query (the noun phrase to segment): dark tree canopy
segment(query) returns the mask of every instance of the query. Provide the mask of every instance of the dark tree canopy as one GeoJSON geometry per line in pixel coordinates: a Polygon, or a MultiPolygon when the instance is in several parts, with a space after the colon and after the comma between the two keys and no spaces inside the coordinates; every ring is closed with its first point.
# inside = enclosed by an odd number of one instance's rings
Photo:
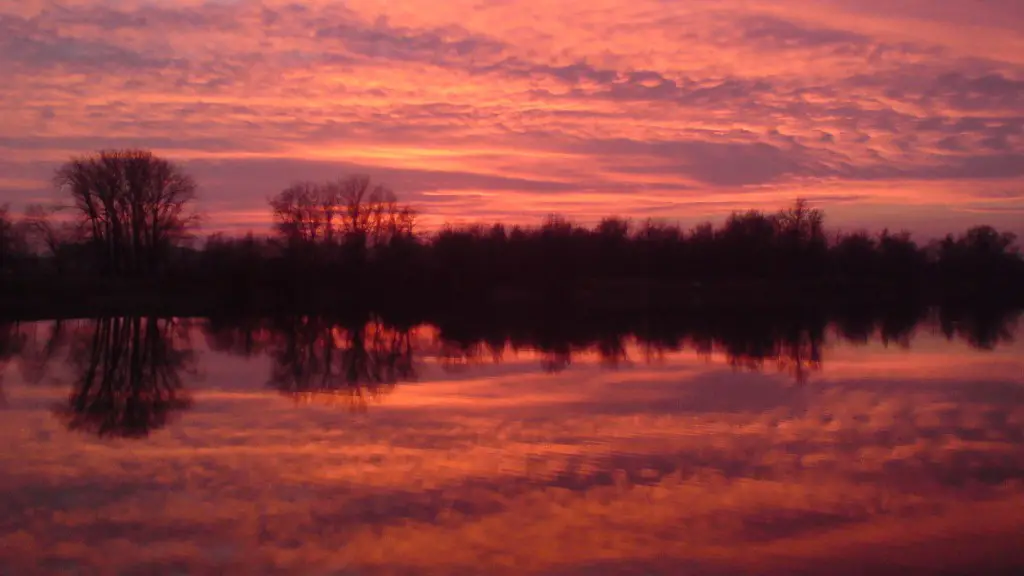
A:
{"type": "Polygon", "coordinates": [[[146,150],[127,149],[102,151],[94,155],[73,159],[62,166],[55,175],[55,184],[71,196],[73,213],[78,217],[91,244],[100,269],[108,275],[146,275],[158,272],[164,264],[172,247],[180,243],[188,234],[198,217],[193,208],[197,190],[196,182],[177,165],[146,150]]]}
{"type": "Polygon", "coordinates": [[[357,175],[322,183],[300,182],[288,187],[269,201],[277,233],[289,246],[303,245],[353,243],[369,247],[387,244],[395,237],[412,235],[416,214],[409,206],[400,206],[393,192],[381,185],[373,185],[369,177],[357,175]]]}
{"type": "Polygon", "coordinates": [[[1015,235],[982,225],[922,246],[906,231],[840,233],[826,230],[824,211],[801,199],[779,211],[737,210],[719,224],[704,223],[691,228],[652,219],[636,222],[614,215],[591,227],[554,214],[535,225],[475,224],[446,225],[431,233],[418,233],[416,212],[387,188],[360,174],[322,182],[297,182],[268,199],[274,233],[263,236],[211,234],[202,250],[183,243],[196,223],[196,184],[179,166],[141,150],[113,150],[71,160],[58,170],[55,183],[73,200],[64,207],[29,206],[18,223],[0,207],[0,296],[0,313],[12,316],[92,313],[98,310],[148,314],[156,309],[186,316],[223,309],[295,314],[331,311],[381,312],[382,307],[401,307],[410,317],[475,303],[483,311],[496,306],[536,304],[626,310],[699,307],[710,303],[776,306],[788,303],[863,303],[896,301],[1024,303],[1024,264],[1015,235]]]}
{"type": "Polygon", "coordinates": [[[27,248],[25,228],[11,216],[8,204],[2,204],[0,208],[0,274],[12,267],[15,260],[26,253],[27,248]]]}

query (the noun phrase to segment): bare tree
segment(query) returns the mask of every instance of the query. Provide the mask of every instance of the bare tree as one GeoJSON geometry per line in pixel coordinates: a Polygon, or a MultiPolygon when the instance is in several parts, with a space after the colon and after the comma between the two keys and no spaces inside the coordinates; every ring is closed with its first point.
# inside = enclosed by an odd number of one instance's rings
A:
{"type": "Polygon", "coordinates": [[[270,202],[277,231],[289,244],[315,244],[326,238],[325,228],[331,226],[327,222],[327,215],[321,210],[323,190],[323,186],[310,182],[301,182],[290,186],[271,199],[270,202]]]}
{"type": "Polygon", "coordinates": [[[416,216],[411,207],[399,205],[393,192],[381,185],[373,185],[369,177],[359,175],[324,183],[302,182],[290,186],[269,200],[278,234],[291,245],[359,243],[368,247],[386,244],[396,237],[412,234],[416,216]]]}
{"type": "Polygon", "coordinates": [[[780,233],[785,240],[797,246],[805,246],[815,243],[824,245],[826,241],[823,230],[824,212],[816,208],[811,208],[808,201],[803,198],[798,198],[791,208],[779,212],[776,216],[776,220],[780,233]]]}
{"type": "Polygon", "coordinates": [[[39,204],[31,204],[26,209],[21,224],[25,232],[26,237],[32,251],[37,253],[41,253],[51,258],[58,273],[63,272],[68,260],[71,255],[70,251],[83,240],[83,228],[80,223],[66,220],[57,220],[53,218],[62,208],[58,206],[46,206],[39,204]]]}
{"type": "Polygon", "coordinates": [[[126,149],[102,151],[95,155],[73,159],[57,170],[55,184],[70,194],[73,200],[72,210],[79,217],[105,271],[112,274],[150,274],[156,272],[165,262],[170,248],[183,240],[198,221],[198,216],[192,206],[196,197],[197,184],[180,167],[145,150],[126,149]]]}
{"type": "Polygon", "coordinates": [[[60,236],[59,227],[52,221],[51,216],[59,209],[55,207],[48,207],[41,204],[32,204],[26,207],[22,222],[34,245],[49,255],[55,255],[62,240],[60,236]]]}
{"type": "Polygon", "coordinates": [[[9,204],[0,205],[0,273],[10,268],[16,258],[24,254],[27,250],[27,245],[24,227],[19,225],[10,213],[9,204]]]}
{"type": "Polygon", "coordinates": [[[13,247],[13,238],[14,227],[9,212],[9,205],[0,205],[0,273],[8,267],[13,247]]]}
{"type": "Polygon", "coordinates": [[[399,206],[396,196],[391,190],[380,185],[372,186],[369,176],[353,176],[335,183],[341,203],[341,229],[347,237],[354,235],[365,238],[368,245],[372,246],[386,243],[396,236],[412,233],[415,222],[415,212],[407,206],[399,206]]]}

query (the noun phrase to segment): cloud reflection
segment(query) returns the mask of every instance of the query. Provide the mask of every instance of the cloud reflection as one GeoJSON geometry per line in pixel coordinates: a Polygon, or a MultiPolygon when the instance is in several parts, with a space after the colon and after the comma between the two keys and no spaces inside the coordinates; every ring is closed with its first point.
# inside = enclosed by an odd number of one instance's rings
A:
{"type": "MultiPolygon", "coordinates": [[[[866,572],[887,566],[910,572],[1012,567],[1024,509],[1024,393],[1020,342],[1001,340],[993,350],[978,350],[960,338],[949,340],[937,325],[922,325],[905,337],[910,349],[881,343],[876,327],[866,342],[848,342],[826,329],[820,369],[801,387],[783,372],[735,370],[727,361],[729,348],[664,350],[647,364],[642,347],[627,339],[622,350],[634,363],[611,371],[601,365],[599,353],[576,350],[565,370],[539,371],[545,351],[503,345],[498,364],[488,343],[461,357],[451,333],[430,329],[408,334],[418,351],[417,381],[396,386],[382,404],[359,414],[316,403],[297,406],[264,387],[265,371],[235,382],[220,377],[191,385],[196,404],[175,424],[130,448],[62,432],[47,407],[65,391],[15,383],[0,434],[15,450],[1,452],[0,565],[16,572],[94,566],[117,570],[258,572],[465,573],[487,566],[491,573],[675,573],[682,567],[714,573],[866,572]]],[[[350,348],[338,323],[300,320],[278,336],[268,324],[206,326],[192,337],[205,362],[242,374],[243,360],[270,371],[291,341],[311,344],[315,367],[350,348]]],[[[316,377],[340,371],[303,370],[316,377]]],[[[374,327],[364,333],[369,354],[374,327]]]]}

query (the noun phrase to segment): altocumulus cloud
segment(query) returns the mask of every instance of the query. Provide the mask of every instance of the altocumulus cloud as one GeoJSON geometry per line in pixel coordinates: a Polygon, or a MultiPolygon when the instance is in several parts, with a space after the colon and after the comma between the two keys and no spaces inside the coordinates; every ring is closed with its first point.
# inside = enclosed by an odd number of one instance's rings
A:
{"type": "Polygon", "coordinates": [[[1024,15],[1018,2],[992,0],[984,10],[967,10],[956,0],[889,3],[834,0],[818,4],[784,0],[765,11],[738,0],[684,3],[606,0],[585,8],[532,1],[487,4],[458,0],[443,5],[419,0],[371,7],[369,2],[137,1],[113,4],[99,0],[40,1],[0,7],[0,141],[0,202],[24,203],[48,194],[48,180],[38,176],[70,155],[108,146],[147,146],[201,168],[208,199],[226,212],[258,214],[267,196],[296,178],[355,171],[376,174],[436,218],[519,218],[556,205],[585,220],[604,210],[674,219],[700,218],[695,207],[751,202],[778,206],[799,194],[818,199],[841,222],[852,204],[860,204],[859,220],[883,203],[887,213],[960,206],[1008,225],[1021,197],[991,200],[991,190],[1020,190],[1024,184],[1024,60],[1016,56],[1024,47],[1024,15]],[[258,171],[260,179],[237,177],[258,171]]]}

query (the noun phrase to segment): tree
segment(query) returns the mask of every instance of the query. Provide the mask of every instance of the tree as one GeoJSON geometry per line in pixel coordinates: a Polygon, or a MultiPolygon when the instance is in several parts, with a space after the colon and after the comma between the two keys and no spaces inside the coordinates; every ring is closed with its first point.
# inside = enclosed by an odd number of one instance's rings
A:
{"type": "Polygon", "coordinates": [[[825,238],[823,230],[824,212],[816,208],[810,208],[807,200],[799,197],[791,208],[780,211],[776,217],[781,234],[791,242],[797,245],[804,246],[816,243],[825,244],[825,238]]]}
{"type": "Polygon", "coordinates": [[[0,205],[0,273],[11,268],[17,258],[25,253],[27,248],[25,237],[24,228],[16,223],[10,213],[8,204],[0,205]]]}
{"type": "Polygon", "coordinates": [[[72,210],[78,216],[95,251],[98,262],[105,273],[115,275],[144,275],[157,273],[166,263],[171,248],[183,241],[198,221],[198,215],[193,208],[197,190],[196,182],[177,165],[146,150],[127,149],[102,151],[95,155],[72,159],[57,170],[54,181],[58,188],[69,193],[73,199],[72,210]]]}
{"type": "Polygon", "coordinates": [[[852,233],[838,235],[832,250],[832,258],[836,272],[844,279],[876,279],[878,264],[879,248],[876,239],[863,230],[852,233]]]}
{"type": "Polygon", "coordinates": [[[0,273],[8,267],[12,248],[13,223],[10,218],[9,213],[9,205],[0,205],[0,273]]]}
{"type": "Polygon", "coordinates": [[[269,201],[278,234],[291,246],[315,244],[320,241],[328,241],[333,239],[334,227],[331,192],[325,186],[309,182],[301,182],[288,187],[269,201]]]}
{"type": "Polygon", "coordinates": [[[342,179],[320,183],[302,182],[294,184],[269,200],[277,232],[290,247],[300,246],[346,244],[366,248],[386,245],[396,238],[413,235],[416,214],[409,206],[400,206],[393,192],[381,185],[373,185],[368,176],[355,175],[342,179]]]}
{"type": "Polygon", "coordinates": [[[44,206],[40,204],[31,204],[26,209],[21,223],[25,232],[27,240],[34,252],[42,252],[44,256],[51,257],[58,275],[64,271],[76,248],[82,241],[82,226],[75,222],[63,221],[54,221],[52,216],[59,212],[60,206],[44,206]]]}
{"type": "Polygon", "coordinates": [[[791,208],[777,212],[776,221],[778,226],[780,247],[783,260],[782,264],[792,272],[799,270],[806,272],[819,273],[828,246],[824,230],[824,212],[816,208],[810,208],[806,199],[798,198],[791,208]]]}

